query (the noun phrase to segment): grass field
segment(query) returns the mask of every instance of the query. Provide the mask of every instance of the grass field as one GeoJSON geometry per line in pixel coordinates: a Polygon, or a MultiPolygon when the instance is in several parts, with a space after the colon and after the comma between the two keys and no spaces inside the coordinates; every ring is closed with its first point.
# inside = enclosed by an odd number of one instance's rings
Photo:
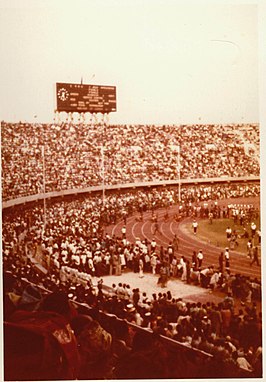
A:
{"type": "MultiPolygon", "coordinates": [[[[213,219],[213,223],[211,225],[208,219],[204,220],[199,220],[198,223],[197,238],[203,241],[221,248],[230,247],[226,237],[226,228],[229,227],[236,231],[238,235],[241,235],[244,231],[242,226],[238,224],[234,224],[233,219],[213,219]]],[[[239,245],[234,248],[236,251],[247,254],[247,243],[248,239],[244,238],[238,238],[237,241],[239,245]]],[[[185,226],[189,232],[193,233],[193,229],[191,223],[190,223],[185,226]]],[[[258,228],[260,226],[259,221],[255,221],[258,228]]],[[[250,230],[247,228],[248,233],[250,234],[250,230]]],[[[257,245],[257,239],[255,243],[257,245]]]]}

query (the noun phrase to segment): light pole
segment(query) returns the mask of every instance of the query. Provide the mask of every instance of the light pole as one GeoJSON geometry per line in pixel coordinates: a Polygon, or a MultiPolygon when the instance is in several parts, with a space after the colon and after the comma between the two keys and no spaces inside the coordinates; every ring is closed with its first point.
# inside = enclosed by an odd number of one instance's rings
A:
{"type": "Polygon", "coordinates": [[[178,198],[179,204],[181,201],[181,187],[180,170],[180,146],[178,145],[171,145],[170,148],[174,155],[175,154],[177,153],[177,171],[178,189],[178,198]]]}
{"type": "Polygon", "coordinates": [[[105,151],[106,133],[106,128],[108,125],[109,121],[109,117],[108,113],[104,113],[102,116],[102,123],[103,127],[102,132],[102,137],[101,156],[101,164],[102,182],[102,199],[103,207],[105,207],[105,151]]]}
{"type": "Polygon", "coordinates": [[[102,167],[101,171],[102,175],[102,198],[103,208],[105,205],[105,173],[104,156],[104,143],[101,147],[101,159],[102,167]]]}
{"type": "Polygon", "coordinates": [[[45,147],[43,144],[42,149],[42,158],[43,176],[43,199],[44,217],[43,233],[43,237],[44,236],[46,224],[46,198],[45,194],[46,188],[46,183],[45,166],[45,147]]]}
{"type": "Polygon", "coordinates": [[[178,198],[180,204],[181,201],[181,187],[180,170],[180,147],[178,144],[177,149],[177,164],[178,180],[178,198]]]}

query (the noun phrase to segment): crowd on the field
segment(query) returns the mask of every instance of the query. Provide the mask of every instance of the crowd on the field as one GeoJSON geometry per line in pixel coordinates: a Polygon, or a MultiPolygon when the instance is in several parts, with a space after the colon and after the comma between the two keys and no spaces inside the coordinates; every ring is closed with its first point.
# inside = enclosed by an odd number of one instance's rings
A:
{"type": "Polygon", "coordinates": [[[34,124],[20,123],[14,124],[2,122],[2,199],[7,200],[19,197],[46,192],[70,189],[79,189],[99,185],[103,183],[111,185],[147,181],[174,180],[179,179],[178,166],[180,161],[180,179],[188,179],[257,176],[259,175],[259,129],[257,125],[192,125],[170,126],[136,125],[100,126],[67,123],[55,124],[34,124]],[[250,149],[251,142],[256,151],[250,149]]]}
{"type": "MultiPolygon", "coordinates": [[[[46,226],[43,230],[43,206],[36,206],[29,209],[17,208],[15,215],[8,211],[3,214],[3,268],[15,277],[18,285],[22,286],[22,280],[26,279],[51,291],[64,291],[69,299],[80,302],[117,316],[144,328],[148,328],[153,332],[176,340],[190,347],[201,349],[214,356],[218,363],[229,369],[234,366],[241,370],[249,371],[258,376],[261,372],[261,316],[258,306],[261,299],[261,281],[240,275],[232,275],[226,261],[225,252],[214,267],[209,267],[197,253],[189,254],[185,257],[178,254],[178,237],[174,237],[167,248],[159,247],[154,239],[150,242],[138,240],[134,243],[128,243],[125,230],[122,228],[120,237],[109,237],[104,230],[105,225],[114,223],[122,219],[126,225],[127,217],[135,212],[141,217],[145,211],[158,209],[163,207],[165,211],[177,201],[178,189],[152,189],[125,193],[118,196],[113,193],[106,195],[104,207],[102,199],[99,195],[68,201],[46,203],[46,226]],[[170,291],[155,294],[152,298],[147,298],[146,291],[132,290],[130,286],[119,283],[106,290],[100,281],[101,276],[108,274],[120,274],[126,269],[136,272],[141,276],[145,272],[153,272],[161,281],[163,268],[166,269],[167,277],[177,277],[184,281],[212,289],[219,288],[229,295],[222,304],[190,304],[172,297],[170,291]],[[45,260],[46,273],[33,266],[33,262],[45,260]],[[243,311],[236,311],[233,302],[237,298],[243,302],[243,311]],[[249,335],[242,336],[248,330],[249,335]],[[95,286],[97,278],[100,282],[95,286]]],[[[185,216],[198,216],[207,217],[212,210],[214,218],[222,216],[233,218],[236,209],[245,211],[251,220],[257,212],[252,205],[241,205],[231,204],[226,208],[220,208],[216,198],[211,199],[219,188],[220,198],[231,196],[259,195],[259,186],[249,185],[233,185],[230,191],[225,192],[225,186],[189,187],[183,190],[183,201],[179,212],[185,216]],[[204,202],[211,198],[208,208],[204,202]]],[[[119,354],[122,358],[116,355],[116,376],[124,377],[126,368],[122,356],[134,357],[132,346],[123,345],[119,354]]],[[[32,300],[32,296],[23,294],[23,300],[15,297],[6,309],[8,315],[28,302],[32,300]]],[[[81,372],[83,378],[93,372],[103,378],[110,377],[106,370],[99,369],[93,364],[81,372]]]]}
{"type": "MultiPolygon", "coordinates": [[[[6,274],[14,280],[16,286],[9,290],[5,281],[4,312],[5,322],[16,321],[22,317],[14,315],[17,310],[38,311],[42,306],[42,297],[38,290],[25,287],[24,281],[28,280],[32,283],[63,297],[64,304],[67,298],[75,302],[84,303],[93,308],[96,321],[89,331],[82,334],[83,325],[91,324],[92,318],[80,318],[81,329],[78,325],[79,319],[74,319],[71,323],[77,336],[77,341],[81,355],[82,366],[77,377],[83,379],[88,379],[93,375],[95,379],[141,377],[154,377],[150,370],[145,374],[145,366],[134,373],[132,369],[127,372],[126,357],[129,363],[133,361],[135,354],[134,345],[128,337],[130,330],[128,326],[123,326],[122,335],[120,329],[116,331],[113,324],[103,328],[99,324],[97,312],[102,311],[146,329],[155,334],[160,334],[177,341],[187,347],[201,350],[213,356],[213,361],[217,362],[213,376],[238,376],[239,371],[251,372],[250,376],[259,377],[262,371],[262,320],[260,307],[261,297],[261,285],[259,280],[224,272],[223,284],[219,285],[228,293],[221,303],[189,303],[180,298],[174,298],[167,288],[150,296],[145,292],[119,281],[110,288],[106,287],[100,277],[103,268],[96,261],[94,270],[87,269],[74,262],[67,265],[60,264],[60,258],[50,253],[47,273],[34,266],[25,254],[33,250],[32,243],[24,240],[21,224],[26,227],[26,221],[18,220],[19,222],[11,234],[9,246],[4,246],[4,269],[6,274]],[[236,306],[236,300],[242,300],[241,308],[236,306]],[[104,350],[104,359],[99,355],[104,350]],[[93,357],[91,362],[87,363],[89,357],[93,357]],[[104,328],[110,330],[106,335],[104,328]],[[95,341],[90,346],[90,341],[95,341]]],[[[118,258],[123,258],[123,239],[105,237],[105,241],[95,240],[91,248],[91,259],[101,259],[99,253],[105,253],[104,259],[108,258],[107,266],[109,273],[113,266],[115,274],[119,275],[123,267],[118,258]],[[116,266],[111,262],[107,250],[118,259],[116,266]]],[[[197,263],[193,272],[183,281],[200,283],[204,287],[217,288],[211,279],[216,273],[208,267],[202,267],[202,272],[196,269],[199,263],[198,258],[191,259],[197,263]]],[[[61,243],[61,251],[75,251],[75,244],[72,239],[66,244],[65,239],[61,243]]],[[[61,306],[62,301],[57,300],[45,310],[54,310],[59,313],[65,312],[61,306]]],[[[131,266],[135,272],[140,272],[139,261],[129,261],[125,266],[131,266]]],[[[153,270],[153,263],[144,266],[146,272],[153,270]]],[[[160,268],[157,263],[153,271],[160,276],[160,268]]],[[[170,377],[160,369],[158,377],[170,377]]],[[[150,350],[155,348],[154,338],[149,344],[150,350]]],[[[136,248],[144,248],[144,243],[138,242],[136,248]]],[[[47,241],[47,256],[52,241],[47,241]]],[[[137,259],[141,250],[137,249],[137,259]]],[[[52,247],[59,251],[58,245],[52,247]]],[[[11,351],[10,358],[15,357],[11,351]]],[[[210,373],[211,364],[207,371],[210,373]]],[[[24,371],[24,366],[19,365],[24,371]]],[[[166,256],[164,263],[168,261],[166,256]]]]}
{"type": "MultiPolygon", "coordinates": [[[[35,207],[15,216],[7,213],[3,218],[3,228],[2,233],[4,259],[13,253],[18,253],[23,257],[28,256],[40,258],[46,258],[46,262],[57,274],[67,267],[76,271],[98,276],[115,273],[120,274],[124,267],[138,273],[141,264],[144,272],[151,272],[158,274],[162,265],[167,264],[167,276],[180,277],[185,281],[200,282],[202,267],[198,262],[197,253],[185,254],[185,259],[178,251],[178,237],[174,237],[167,248],[158,245],[155,240],[150,242],[138,240],[133,244],[128,241],[126,235],[126,218],[136,212],[136,219],[141,219],[145,211],[158,209],[164,207],[166,212],[164,218],[167,218],[167,209],[176,202],[176,190],[164,190],[152,189],[125,193],[119,196],[112,194],[106,196],[104,206],[101,197],[93,197],[81,198],[66,202],[53,202],[47,205],[45,217],[45,231],[43,225],[44,218],[42,206],[35,207]],[[111,237],[105,234],[105,226],[116,223],[120,218],[124,223],[120,237],[111,237]]],[[[243,215],[250,220],[258,218],[258,211],[251,205],[240,205],[236,212],[236,205],[220,206],[217,200],[210,203],[192,203],[186,195],[186,201],[180,203],[178,212],[173,218],[178,220],[185,216],[208,218],[211,212],[214,219],[220,217],[243,220],[243,215]]],[[[219,285],[223,285],[224,271],[230,271],[230,267],[226,266],[226,258],[223,258],[223,262],[217,260],[217,268],[220,272],[219,285]]],[[[242,237],[247,241],[250,234],[243,225],[242,237]]],[[[157,214],[152,212],[151,219],[157,220],[157,214]]],[[[251,185],[251,189],[257,193],[259,189],[251,185]]],[[[188,196],[192,188],[188,188],[188,196]]],[[[202,194],[207,191],[203,187],[202,194]]],[[[209,265],[203,262],[203,266],[209,265]]],[[[208,270],[210,275],[212,270],[208,270]]]]}

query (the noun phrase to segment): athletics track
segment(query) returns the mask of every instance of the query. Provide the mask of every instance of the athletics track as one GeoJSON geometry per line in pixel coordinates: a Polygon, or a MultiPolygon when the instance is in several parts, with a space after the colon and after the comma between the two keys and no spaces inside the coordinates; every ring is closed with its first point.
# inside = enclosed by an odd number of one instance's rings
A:
{"type": "MultiPolygon", "coordinates": [[[[191,260],[193,251],[198,252],[201,248],[204,254],[203,267],[213,265],[218,268],[219,263],[218,258],[220,254],[225,248],[216,245],[209,240],[204,242],[199,240],[191,233],[187,231],[185,227],[188,222],[192,222],[192,218],[186,218],[180,222],[176,222],[173,217],[178,211],[178,206],[173,206],[168,211],[169,217],[166,222],[164,219],[166,209],[162,208],[155,211],[158,216],[158,220],[160,231],[154,235],[154,224],[151,219],[151,211],[143,213],[143,221],[136,221],[137,214],[128,217],[126,226],[127,232],[127,240],[133,244],[138,237],[141,240],[147,239],[149,243],[154,237],[159,248],[162,245],[165,249],[176,234],[179,239],[179,248],[176,254],[178,261],[182,255],[191,260]]],[[[261,267],[255,264],[250,268],[250,259],[244,254],[230,249],[230,269],[232,274],[238,273],[244,275],[261,279],[261,267]]],[[[259,207],[259,197],[254,197],[250,198],[243,198],[222,200],[217,203],[221,206],[231,204],[253,204],[255,208],[259,207]]],[[[121,230],[124,224],[123,219],[116,224],[106,228],[106,233],[112,236],[116,236],[121,237],[121,230]]],[[[212,200],[209,204],[214,204],[212,200]]],[[[200,219],[197,220],[200,225],[200,219]]]]}

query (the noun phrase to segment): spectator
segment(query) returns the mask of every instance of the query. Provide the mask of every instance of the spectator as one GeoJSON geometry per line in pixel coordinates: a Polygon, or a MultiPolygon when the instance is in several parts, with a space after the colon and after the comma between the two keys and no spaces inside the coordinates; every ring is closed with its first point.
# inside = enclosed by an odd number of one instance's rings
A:
{"type": "MultiPolygon", "coordinates": [[[[118,126],[109,126],[106,138],[106,164],[105,179],[107,184],[119,184],[146,181],[176,179],[176,157],[168,141],[171,136],[171,144],[181,146],[180,159],[182,164],[181,171],[181,179],[223,177],[240,177],[249,175],[252,167],[252,175],[259,175],[259,163],[258,156],[250,156],[245,150],[243,139],[250,139],[248,135],[236,132],[250,127],[242,126],[226,125],[221,130],[221,125],[187,125],[175,127],[169,126],[156,126],[122,125],[118,126]],[[226,162],[224,158],[231,158],[226,162]]],[[[53,124],[34,124],[20,123],[14,124],[2,122],[2,140],[3,144],[2,157],[2,174],[3,200],[13,199],[22,196],[42,193],[44,188],[43,177],[43,159],[45,160],[46,192],[73,189],[79,189],[102,184],[101,170],[101,154],[100,145],[102,137],[102,129],[96,129],[92,126],[63,123],[59,125],[53,124]],[[41,153],[44,146],[44,159],[41,153]]],[[[202,197],[206,199],[212,197],[212,189],[207,187],[202,197]]],[[[257,138],[251,143],[259,148],[259,129],[254,129],[257,138]]],[[[223,191],[218,190],[218,198],[223,191]]]]}

